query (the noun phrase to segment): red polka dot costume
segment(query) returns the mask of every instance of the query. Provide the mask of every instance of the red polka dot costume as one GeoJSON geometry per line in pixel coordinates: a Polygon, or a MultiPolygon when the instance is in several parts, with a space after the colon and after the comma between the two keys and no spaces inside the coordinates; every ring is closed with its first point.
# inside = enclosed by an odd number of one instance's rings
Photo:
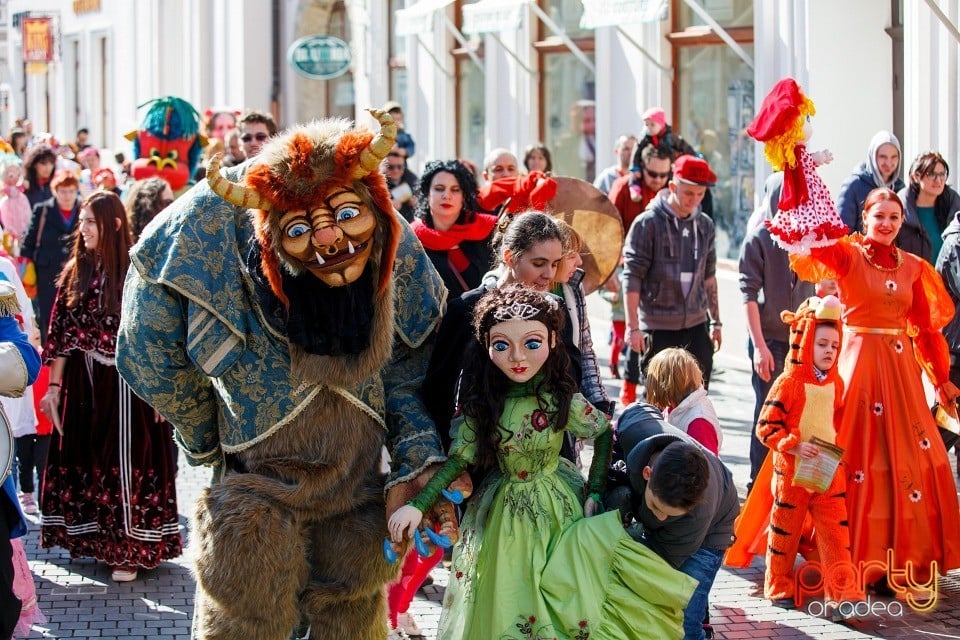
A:
{"type": "Polygon", "coordinates": [[[790,253],[809,253],[810,248],[829,245],[846,234],[847,230],[834,205],[834,200],[826,186],[816,173],[816,164],[804,145],[803,126],[806,118],[815,112],[813,104],[792,78],[785,78],[777,83],[765,98],[754,120],[746,131],[755,139],[766,143],[765,152],[773,167],[784,172],[784,183],[776,216],[767,225],[775,242],[790,253]]]}

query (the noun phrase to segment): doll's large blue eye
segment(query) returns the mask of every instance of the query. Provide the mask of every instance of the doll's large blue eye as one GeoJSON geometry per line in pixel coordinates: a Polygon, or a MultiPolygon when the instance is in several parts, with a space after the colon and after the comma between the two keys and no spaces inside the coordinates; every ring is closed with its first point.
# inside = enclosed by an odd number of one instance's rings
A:
{"type": "Polygon", "coordinates": [[[303,223],[297,223],[292,225],[288,228],[286,232],[289,238],[297,238],[309,232],[310,228],[307,224],[303,223]]]}
{"type": "Polygon", "coordinates": [[[529,350],[538,350],[542,345],[542,340],[538,339],[529,339],[524,343],[524,347],[529,350]]]}
{"type": "Polygon", "coordinates": [[[357,208],[349,207],[340,210],[337,212],[336,217],[337,221],[344,221],[352,219],[360,215],[361,211],[357,208]]]}
{"type": "Polygon", "coordinates": [[[806,117],[806,122],[809,123],[812,121],[811,117],[812,116],[808,115],[806,117]]]}
{"type": "Polygon", "coordinates": [[[505,341],[499,340],[495,340],[491,345],[494,351],[503,352],[507,351],[509,348],[509,344],[505,341]]]}

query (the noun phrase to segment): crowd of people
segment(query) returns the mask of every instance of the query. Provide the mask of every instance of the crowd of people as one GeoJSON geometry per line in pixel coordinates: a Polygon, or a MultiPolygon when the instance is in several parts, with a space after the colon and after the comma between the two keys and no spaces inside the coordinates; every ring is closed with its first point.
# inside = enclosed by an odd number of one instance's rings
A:
{"type": "MultiPolygon", "coordinates": [[[[939,406],[955,414],[960,381],[960,219],[960,194],[947,185],[950,166],[936,151],[919,155],[903,181],[897,136],[881,130],[869,141],[867,159],[842,186],[835,209],[852,234],[791,258],[769,231],[784,189],[784,172],[772,175],[741,247],[740,274],[755,402],[749,499],[743,511],[724,456],[722,421],[709,396],[714,354],[723,344],[710,190],[717,183],[716,169],[673,130],[659,106],[643,112],[644,135],[622,134],[614,143],[615,164],[597,172],[594,186],[609,198],[623,225],[621,265],[599,292],[611,303],[610,376],[621,378],[620,411],[607,395],[586,309],[584,231],[548,214],[557,178],[550,149],[535,141],[519,157],[506,148],[491,149],[479,167],[463,159],[430,159],[418,178],[407,164],[416,147],[398,103],[383,105],[397,131],[377,155],[377,184],[446,290],[432,301],[439,313],[417,395],[448,459],[390,519],[385,533],[404,556],[397,580],[387,587],[388,625],[394,638],[422,634],[407,607],[444,553],[421,554],[407,542],[452,484],[467,494],[439,629],[441,638],[490,638],[511,628],[572,638],[596,628],[631,630],[643,619],[653,637],[710,638],[709,592],[722,563],[762,553],[766,560],[765,594],[777,607],[799,607],[793,570],[798,552],[816,547],[823,566],[852,561],[910,565],[921,582],[960,566],[960,544],[949,535],[960,526],[960,510],[946,448],[925,397],[921,373],[929,377],[939,406]],[[794,484],[801,462],[834,447],[843,451],[841,467],[819,490],[794,484]],[[582,468],[583,440],[595,440],[591,468],[582,468]],[[579,586],[575,600],[559,587],[574,574],[579,586]]],[[[39,518],[41,544],[105,563],[114,582],[128,581],[182,553],[175,480],[178,453],[172,424],[132,390],[117,363],[130,251],[156,216],[176,201],[174,190],[161,177],[132,181],[120,157],[108,167],[83,128],[64,146],[20,122],[0,160],[12,177],[0,201],[0,271],[19,293],[19,328],[45,366],[22,398],[2,400],[15,432],[17,462],[6,509],[39,518]]],[[[264,146],[286,135],[266,113],[209,112],[207,161],[220,153],[223,166],[250,170],[264,146]]],[[[321,267],[324,232],[310,213],[282,223],[283,260],[302,255],[310,270],[321,267]],[[300,236],[310,237],[312,250],[291,249],[300,236]]],[[[902,594],[907,588],[873,572],[861,582],[830,586],[825,594],[834,621],[849,617],[839,606],[873,592],[902,594]]],[[[246,264],[257,286],[282,290],[297,274],[252,250],[246,264]]],[[[297,324],[296,314],[324,314],[282,299],[288,316],[282,329],[298,340],[313,329],[297,324]]],[[[238,449],[217,473],[244,472],[264,460],[241,456],[238,449]]],[[[338,222],[363,214],[363,197],[336,205],[338,222]]],[[[347,336],[334,348],[317,341],[305,349],[362,350],[347,336]]],[[[361,305],[336,312],[377,314],[361,305]]],[[[370,235],[348,250],[366,252],[370,235]]]]}

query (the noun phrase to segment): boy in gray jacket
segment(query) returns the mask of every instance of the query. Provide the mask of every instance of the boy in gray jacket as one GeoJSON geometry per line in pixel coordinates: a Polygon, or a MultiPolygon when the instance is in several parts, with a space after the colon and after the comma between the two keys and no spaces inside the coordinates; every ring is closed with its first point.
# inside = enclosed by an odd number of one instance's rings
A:
{"type": "Polygon", "coordinates": [[[734,523],[739,511],[739,499],[731,472],[720,460],[682,432],[659,419],[651,419],[650,406],[638,402],[625,410],[617,425],[617,440],[624,451],[633,500],[633,511],[642,528],[641,541],[678,570],[697,579],[699,584],[684,612],[685,640],[699,640],[706,637],[704,623],[708,610],[708,596],[721,565],[724,552],[733,542],[734,523]]]}

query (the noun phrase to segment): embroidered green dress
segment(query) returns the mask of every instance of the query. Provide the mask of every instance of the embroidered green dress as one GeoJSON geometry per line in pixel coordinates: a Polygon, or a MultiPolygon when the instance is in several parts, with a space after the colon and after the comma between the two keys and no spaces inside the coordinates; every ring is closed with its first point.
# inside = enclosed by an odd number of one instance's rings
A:
{"type": "MultiPolygon", "coordinates": [[[[499,472],[492,472],[472,497],[461,524],[461,540],[455,549],[438,632],[438,640],[552,639],[649,638],[659,640],[682,637],[683,610],[697,582],[676,570],[624,532],[617,511],[590,518],[583,518],[584,480],[576,469],[559,455],[564,432],[553,430],[533,391],[535,380],[514,386],[508,394],[501,420],[501,439],[498,452],[499,472]]],[[[591,492],[597,490],[593,481],[604,476],[609,448],[601,452],[600,442],[610,442],[610,422],[578,393],[573,397],[567,429],[577,437],[597,438],[598,452],[591,473],[591,492]]],[[[470,419],[461,416],[454,421],[456,436],[446,465],[413,504],[419,508],[432,504],[439,489],[477,457],[477,438],[470,419]]]]}

